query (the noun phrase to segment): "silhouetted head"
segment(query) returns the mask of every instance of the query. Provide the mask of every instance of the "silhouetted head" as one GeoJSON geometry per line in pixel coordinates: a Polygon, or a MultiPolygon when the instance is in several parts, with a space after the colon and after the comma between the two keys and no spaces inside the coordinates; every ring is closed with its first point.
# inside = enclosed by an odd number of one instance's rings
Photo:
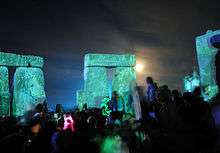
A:
{"type": "Polygon", "coordinates": [[[56,113],[62,113],[62,105],[60,104],[56,104],[56,113]]]}
{"type": "Polygon", "coordinates": [[[172,91],[172,96],[176,97],[180,97],[180,94],[178,90],[176,89],[172,91]]]}
{"type": "Polygon", "coordinates": [[[183,92],[183,97],[185,102],[189,104],[192,104],[193,100],[193,94],[190,92],[185,92],[184,94],[183,92]]]}
{"type": "Polygon", "coordinates": [[[169,90],[168,85],[164,85],[161,87],[165,90],[169,90]]]}
{"type": "Polygon", "coordinates": [[[41,103],[37,104],[37,106],[35,107],[35,111],[36,113],[40,113],[41,117],[45,112],[44,111],[44,105],[41,103]]]}
{"type": "Polygon", "coordinates": [[[193,95],[196,97],[201,97],[201,88],[200,87],[196,87],[193,92],[193,95]]]}
{"type": "Polygon", "coordinates": [[[158,93],[158,101],[164,103],[165,103],[169,102],[170,96],[170,92],[171,91],[167,90],[168,89],[163,87],[165,86],[163,86],[159,88],[158,93]]]}
{"type": "Polygon", "coordinates": [[[86,102],[83,106],[83,110],[87,110],[87,104],[86,102]]]}
{"type": "Polygon", "coordinates": [[[146,83],[149,84],[153,84],[153,80],[152,77],[148,76],[146,79],[146,83]]]}

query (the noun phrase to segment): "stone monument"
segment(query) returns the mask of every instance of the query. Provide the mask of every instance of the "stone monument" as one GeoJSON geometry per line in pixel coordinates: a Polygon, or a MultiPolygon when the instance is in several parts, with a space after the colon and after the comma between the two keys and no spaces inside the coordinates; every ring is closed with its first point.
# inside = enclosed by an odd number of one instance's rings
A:
{"type": "Polygon", "coordinates": [[[209,101],[217,95],[219,90],[218,87],[216,79],[216,56],[218,52],[220,45],[219,47],[220,39],[220,30],[214,31],[208,30],[206,34],[196,37],[196,46],[197,58],[199,69],[200,86],[204,89],[203,92],[203,96],[207,102],[208,101],[209,101]]]}
{"type": "Polygon", "coordinates": [[[115,91],[124,98],[125,106],[126,108],[128,102],[128,98],[130,89],[130,84],[132,81],[136,81],[136,75],[134,67],[136,63],[136,59],[135,55],[131,55],[101,54],[86,54],[84,60],[84,90],[77,91],[77,104],[79,108],[82,108],[84,104],[91,108],[100,108],[100,105],[103,98],[107,97],[111,97],[112,92],[115,91]]]}
{"type": "Polygon", "coordinates": [[[37,56],[33,56],[17,55],[18,54],[0,52],[0,116],[5,115],[12,115],[19,116],[24,115],[25,111],[30,107],[42,102],[46,99],[46,95],[44,89],[44,77],[42,69],[44,63],[43,58],[37,56]],[[9,90],[10,89],[9,82],[9,69],[13,67],[16,69],[13,78],[13,90],[11,94],[9,90]]]}

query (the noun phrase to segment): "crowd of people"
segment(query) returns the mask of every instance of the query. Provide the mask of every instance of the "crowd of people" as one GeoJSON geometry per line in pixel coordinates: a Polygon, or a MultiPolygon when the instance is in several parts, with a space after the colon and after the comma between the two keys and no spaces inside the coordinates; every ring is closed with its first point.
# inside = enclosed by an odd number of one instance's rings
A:
{"type": "Polygon", "coordinates": [[[113,96],[105,106],[101,108],[92,108],[88,109],[86,106],[81,110],[77,109],[70,112],[65,112],[61,109],[61,105],[57,105],[55,112],[48,112],[46,103],[37,105],[33,110],[29,111],[22,117],[9,117],[5,116],[0,118],[0,144],[1,152],[32,153],[74,153],[78,152],[107,153],[219,153],[220,149],[216,144],[217,141],[215,123],[212,114],[210,104],[204,101],[201,95],[201,91],[200,87],[195,88],[193,92],[187,92],[182,94],[177,90],[170,90],[167,85],[159,86],[155,83],[151,77],[146,77],[147,89],[146,95],[138,86],[131,93],[131,98],[133,102],[133,109],[134,113],[130,113],[125,110],[123,101],[117,93],[113,91],[113,96]],[[105,113],[103,115],[103,109],[105,109],[105,113]]]}

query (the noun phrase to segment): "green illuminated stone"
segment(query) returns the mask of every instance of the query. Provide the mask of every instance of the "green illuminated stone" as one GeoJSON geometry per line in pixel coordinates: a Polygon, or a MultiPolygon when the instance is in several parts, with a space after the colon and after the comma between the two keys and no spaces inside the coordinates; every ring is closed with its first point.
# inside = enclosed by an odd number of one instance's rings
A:
{"type": "Polygon", "coordinates": [[[29,66],[34,67],[40,67],[42,68],[44,64],[43,58],[42,58],[38,56],[32,56],[26,55],[28,56],[23,55],[19,55],[11,53],[8,53],[0,52],[0,66],[16,66],[25,67],[29,66]]]}
{"type": "Polygon", "coordinates": [[[15,73],[14,76],[14,84],[13,103],[13,115],[19,116],[25,114],[23,113],[31,107],[34,106],[39,103],[42,103],[46,98],[45,92],[44,89],[44,80],[43,71],[39,68],[28,68],[20,67],[18,68],[17,68],[15,73]]]}
{"type": "Polygon", "coordinates": [[[109,105],[111,99],[109,98],[104,98],[102,101],[100,107],[101,105],[102,111],[102,115],[105,116],[109,116],[112,111],[110,110],[109,105]]]}
{"type": "Polygon", "coordinates": [[[119,66],[122,67],[128,67],[126,66],[134,67],[136,63],[136,60],[135,55],[131,55],[127,54],[123,55],[109,54],[88,54],[86,55],[85,56],[84,66],[86,67],[93,66],[104,66],[115,67],[119,66]]]}
{"type": "Polygon", "coordinates": [[[116,75],[114,79],[113,80],[113,88],[112,86],[113,91],[117,91],[118,94],[122,96],[125,104],[124,103],[125,109],[125,111],[127,112],[131,109],[126,107],[129,106],[128,102],[129,102],[130,86],[131,82],[134,82],[136,79],[136,74],[134,68],[135,67],[117,67],[116,70],[116,75]]]}
{"type": "Polygon", "coordinates": [[[39,68],[42,68],[44,64],[43,58],[39,57],[40,56],[19,55],[11,53],[8,53],[0,52],[0,116],[5,115],[9,115],[10,101],[10,95],[14,95],[13,96],[13,102],[12,107],[13,115],[18,116],[23,115],[27,108],[31,105],[37,104],[39,102],[43,102],[44,98],[45,100],[44,84],[43,71],[39,68]],[[14,80],[13,87],[14,89],[13,94],[9,94],[9,81],[8,68],[9,70],[11,66],[12,67],[16,68],[16,71],[14,75],[14,80]]]}
{"type": "Polygon", "coordinates": [[[84,83],[84,88],[86,92],[86,102],[88,107],[100,107],[101,100],[105,97],[109,95],[108,87],[108,83],[106,69],[105,67],[86,67],[84,70],[84,76],[85,74],[84,83]]]}
{"type": "Polygon", "coordinates": [[[0,67],[0,116],[7,115],[9,115],[10,101],[9,86],[8,74],[8,70],[7,67],[1,66],[0,67]]]}
{"type": "Polygon", "coordinates": [[[184,91],[187,92],[192,92],[195,88],[200,86],[200,77],[196,71],[195,72],[194,70],[193,75],[189,75],[184,78],[184,91]]]}
{"type": "Polygon", "coordinates": [[[216,78],[215,80],[216,74],[215,61],[215,57],[217,53],[218,50],[211,45],[210,40],[211,37],[217,34],[220,34],[220,30],[214,31],[210,31],[210,30],[204,35],[196,37],[196,46],[197,56],[200,74],[201,84],[203,87],[207,88],[206,98],[207,97],[209,97],[205,99],[210,99],[216,96],[218,92],[218,88],[216,84],[216,78]]]}
{"type": "Polygon", "coordinates": [[[134,68],[136,62],[135,55],[125,55],[105,54],[86,54],[88,55],[85,55],[84,67],[85,65],[84,72],[84,90],[82,91],[78,91],[77,94],[77,103],[80,108],[86,102],[88,107],[93,107],[100,108],[101,102],[105,97],[111,97],[112,90],[113,91],[117,91],[118,94],[124,98],[125,106],[128,102],[128,99],[130,87],[130,82],[135,81],[136,79],[136,74],[134,68]]]}
{"type": "Polygon", "coordinates": [[[76,94],[77,103],[79,108],[82,109],[84,104],[85,104],[85,102],[86,96],[85,98],[86,94],[84,90],[78,90],[76,94]]]}

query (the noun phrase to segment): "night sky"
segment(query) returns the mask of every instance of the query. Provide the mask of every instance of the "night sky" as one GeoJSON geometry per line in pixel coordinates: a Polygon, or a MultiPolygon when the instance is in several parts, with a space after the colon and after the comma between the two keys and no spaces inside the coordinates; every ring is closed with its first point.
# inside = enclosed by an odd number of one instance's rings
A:
{"type": "Polygon", "coordinates": [[[197,65],[195,55],[195,37],[204,34],[208,29],[213,30],[220,29],[220,0],[184,0],[180,1],[166,0],[78,0],[1,0],[0,5],[0,45],[1,51],[14,53],[39,55],[45,58],[45,65],[44,69],[45,75],[46,91],[49,103],[52,107],[57,103],[63,103],[64,107],[73,107],[75,103],[75,92],[79,89],[83,89],[83,58],[86,53],[132,53],[136,54],[138,62],[144,63],[144,72],[138,74],[138,84],[145,86],[144,77],[150,74],[160,85],[168,84],[170,88],[182,89],[182,78],[191,72],[193,67],[197,65]]]}

